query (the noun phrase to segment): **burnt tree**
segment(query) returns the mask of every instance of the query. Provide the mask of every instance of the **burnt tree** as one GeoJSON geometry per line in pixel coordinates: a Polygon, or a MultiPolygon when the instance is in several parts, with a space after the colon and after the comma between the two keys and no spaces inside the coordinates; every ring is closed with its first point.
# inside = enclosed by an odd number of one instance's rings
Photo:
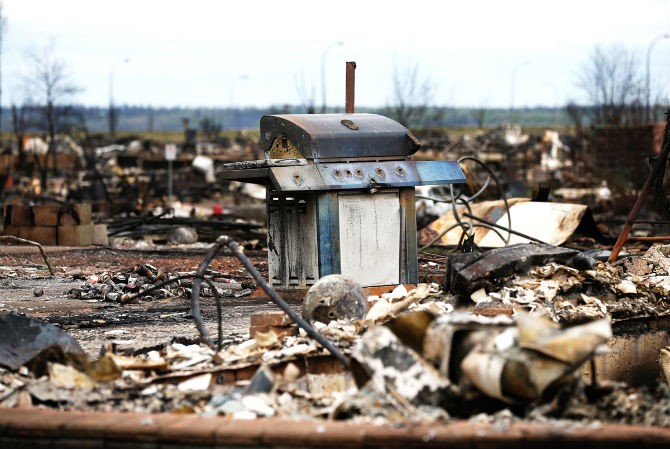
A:
{"type": "Polygon", "coordinates": [[[439,125],[444,115],[445,108],[432,106],[436,89],[432,80],[428,77],[423,77],[420,73],[418,64],[413,63],[400,67],[395,62],[392,77],[392,96],[389,104],[384,110],[387,115],[409,128],[432,126],[439,125]]]}
{"type": "Polygon", "coordinates": [[[590,112],[591,124],[596,125],[614,126],[618,127],[639,125],[644,123],[645,106],[643,78],[640,69],[639,57],[634,51],[628,51],[623,45],[613,45],[607,48],[597,46],[591,51],[588,61],[581,67],[578,80],[578,85],[587,95],[591,108],[590,112]]]}
{"type": "Polygon", "coordinates": [[[44,164],[40,167],[42,188],[45,189],[49,160],[54,159],[53,168],[58,171],[57,160],[55,156],[56,148],[56,134],[72,129],[72,120],[75,116],[75,110],[71,103],[72,97],[81,90],[73,81],[66,63],[54,55],[53,44],[49,44],[40,51],[31,50],[26,54],[29,70],[24,80],[28,104],[37,112],[35,127],[45,133],[48,146],[44,164]]]}

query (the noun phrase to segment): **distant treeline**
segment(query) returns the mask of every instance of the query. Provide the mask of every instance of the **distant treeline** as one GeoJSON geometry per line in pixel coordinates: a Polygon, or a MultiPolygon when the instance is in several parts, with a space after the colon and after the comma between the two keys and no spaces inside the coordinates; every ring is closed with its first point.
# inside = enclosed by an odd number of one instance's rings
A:
{"type": "MultiPolygon", "coordinates": [[[[203,108],[124,106],[117,106],[117,132],[172,132],[184,130],[185,125],[192,129],[214,133],[221,130],[258,129],[259,121],[262,116],[268,114],[305,113],[305,109],[301,106],[287,105],[267,108],[203,108]]],[[[506,122],[514,122],[526,126],[562,126],[570,123],[564,108],[537,107],[537,108],[500,109],[466,108],[449,108],[435,109],[435,114],[428,114],[435,118],[427,125],[431,127],[474,127],[495,128],[506,122]]],[[[83,107],[75,106],[76,114],[79,118],[80,126],[84,126],[90,132],[105,132],[109,130],[109,109],[100,107],[83,107]]],[[[12,131],[11,114],[9,108],[3,108],[2,119],[2,130],[7,133],[12,131]]],[[[357,112],[368,112],[392,116],[386,108],[362,108],[357,108],[357,112]]],[[[327,112],[344,112],[337,108],[327,112]]]]}

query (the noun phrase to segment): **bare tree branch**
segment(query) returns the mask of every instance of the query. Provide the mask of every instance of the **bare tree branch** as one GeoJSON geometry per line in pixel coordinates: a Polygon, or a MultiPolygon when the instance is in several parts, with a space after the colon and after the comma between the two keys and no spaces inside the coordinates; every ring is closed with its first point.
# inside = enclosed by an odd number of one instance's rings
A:
{"type": "Polygon", "coordinates": [[[638,68],[639,64],[638,57],[634,52],[626,50],[622,45],[614,45],[608,48],[598,46],[593,49],[587,62],[583,65],[579,74],[578,85],[587,95],[592,106],[591,124],[600,125],[625,126],[643,123],[644,117],[644,89],[641,75],[638,68]]]}
{"type": "Polygon", "coordinates": [[[27,101],[25,102],[33,109],[39,112],[40,118],[36,126],[47,134],[48,146],[44,167],[40,170],[42,186],[45,190],[49,158],[54,158],[54,170],[58,168],[55,156],[56,138],[57,133],[67,131],[71,126],[70,119],[74,117],[74,109],[71,104],[72,97],[82,90],[72,80],[67,64],[55,56],[53,42],[51,42],[40,50],[31,50],[25,53],[29,68],[27,74],[23,79],[27,101]]]}
{"type": "Polygon", "coordinates": [[[434,122],[440,122],[445,109],[432,106],[435,93],[434,82],[428,77],[421,77],[418,63],[411,63],[401,68],[394,61],[394,68],[392,76],[392,99],[386,109],[387,114],[405,126],[410,127],[426,126],[434,122]]]}
{"type": "Polygon", "coordinates": [[[294,75],[294,83],[296,91],[305,110],[308,114],[312,114],[316,112],[316,90],[315,85],[316,84],[312,83],[311,88],[308,89],[303,72],[301,72],[299,77],[294,75]]]}

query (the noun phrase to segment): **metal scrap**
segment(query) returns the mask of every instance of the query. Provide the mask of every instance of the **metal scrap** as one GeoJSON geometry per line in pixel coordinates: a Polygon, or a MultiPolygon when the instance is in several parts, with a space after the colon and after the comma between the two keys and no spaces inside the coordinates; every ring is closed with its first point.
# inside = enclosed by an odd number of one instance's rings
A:
{"type": "Polygon", "coordinates": [[[492,397],[509,402],[539,400],[549,388],[560,383],[576,379],[575,372],[593,353],[613,335],[608,320],[601,320],[562,329],[551,321],[544,318],[521,314],[516,319],[516,327],[491,335],[489,339],[483,341],[470,351],[462,361],[460,366],[465,377],[481,391],[492,397]]]}
{"type": "MultiPolygon", "coordinates": [[[[582,220],[593,222],[593,218],[585,205],[551,202],[531,201],[525,198],[509,198],[509,213],[504,208],[503,201],[490,201],[472,204],[468,208],[460,206],[456,212],[460,220],[475,219],[474,226],[479,222],[489,225],[485,227],[478,226],[475,232],[475,245],[485,248],[497,248],[513,244],[533,241],[556,245],[564,244],[576,231],[582,220]],[[493,232],[488,226],[493,226],[503,230],[499,233],[493,232]],[[509,229],[513,234],[507,239],[503,239],[500,235],[506,235],[509,229]],[[507,225],[511,220],[512,226],[507,225]]],[[[419,245],[425,245],[430,241],[443,246],[457,246],[461,237],[462,229],[454,227],[457,223],[455,215],[449,212],[419,231],[419,245]]]]}
{"type": "Polygon", "coordinates": [[[245,255],[236,241],[227,236],[220,236],[213,247],[212,247],[199,267],[194,280],[193,289],[193,293],[191,297],[191,310],[199,332],[203,340],[208,346],[212,347],[212,343],[202,322],[199,303],[199,295],[201,278],[209,264],[223,247],[226,246],[232,251],[233,255],[239,259],[252,276],[259,284],[273,301],[299,326],[307,332],[311,337],[317,341],[340,361],[345,367],[349,367],[349,359],[342,354],[339,349],[317,332],[312,326],[293,311],[290,307],[264,279],[245,255]]]}
{"type": "MultiPolygon", "coordinates": [[[[459,293],[472,296],[475,313],[485,313],[489,310],[496,310],[500,313],[524,310],[551,317],[556,322],[576,322],[607,317],[614,322],[647,317],[660,317],[670,315],[670,277],[665,256],[659,257],[665,249],[659,245],[651,248],[645,254],[634,259],[625,258],[614,264],[598,262],[590,269],[579,269],[556,262],[530,267],[531,258],[516,264],[506,264],[507,259],[497,260],[501,269],[497,270],[493,264],[486,265],[474,263],[468,264],[470,256],[476,259],[476,254],[459,255],[451,258],[450,279],[456,279],[459,293]],[[463,276],[458,277],[457,272],[458,267],[465,267],[463,276]]],[[[506,248],[487,251],[484,256],[499,251],[510,251],[506,248]]]]}
{"type": "Polygon", "coordinates": [[[514,274],[523,274],[535,266],[545,265],[550,262],[557,262],[583,270],[588,270],[593,268],[595,261],[579,251],[575,250],[547,245],[518,243],[510,246],[496,249],[481,253],[466,253],[453,256],[448,260],[447,286],[451,291],[469,294],[483,287],[489,287],[504,280],[514,274]]]}
{"type": "Polygon", "coordinates": [[[371,382],[379,392],[394,399],[401,410],[412,413],[415,406],[440,406],[450,413],[461,413],[462,403],[474,399],[475,391],[494,399],[510,403],[522,402],[527,403],[552,399],[546,394],[550,387],[573,384],[578,380],[577,369],[612,335],[609,323],[605,320],[564,328],[545,318],[521,314],[513,322],[502,326],[500,320],[481,319],[471,315],[444,315],[436,319],[428,314],[419,312],[407,314],[382,326],[377,326],[367,331],[354,348],[353,356],[363,369],[367,378],[356,378],[360,387],[367,381],[371,382]]]}
{"type": "Polygon", "coordinates": [[[344,319],[353,320],[364,318],[367,311],[367,296],[360,284],[351,278],[340,274],[333,274],[321,278],[309,288],[302,304],[302,317],[309,322],[318,321],[325,323],[335,320],[340,320],[344,319]]]}
{"type": "MultiPolygon", "coordinates": [[[[515,367],[502,370],[499,378],[486,371],[488,382],[499,383],[503,399],[527,405],[526,412],[516,410],[520,417],[546,420],[545,414],[553,402],[537,401],[537,395],[546,385],[559,386],[555,379],[569,379],[565,387],[576,389],[578,396],[561,412],[566,416],[583,416],[584,412],[594,419],[613,419],[606,415],[613,405],[621,409],[634,400],[617,390],[601,393],[594,401],[581,396],[579,379],[565,373],[575,372],[578,365],[607,334],[599,331],[574,335],[577,329],[591,329],[602,324],[562,328],[541,319],[539,326],[525,326],[507,316],[488,318],[470,313],[450,312],[448,307],[434,306],[446,298],[427,285],[408,291],[400,286],[384,299],[391,304],[410,304],[402,310],[420,310],[391,319],[393,315],[384,315],[385,326],[375,325],[372,321],[315,323],[315,330],[336,342],[345,356],[352,354],[357,368],[349,372],[301,329],[301,335],[280,337],[269,331],[218,352],[200,344],[171,344],[149,350],[116,354],[112,346],[97,360],[80,367],[51,365],[46,377],[38,378],[0,373],[0,405],[43,404],[82,410],[101,410],[166,411],[223,415],[234,418],[250,418],[273,416],[314,419],[349,419],[377,422],[419,417],[428,420],[448,420],[458,416],[471,416],[482,410],[501,410],[508,405],[483,393],[489,388],[474,382],[478,377],[462,368],[468,358],[502,357],[515,367]],[[526,384],[524,372],[544,372],[549,366],[549,376],[530,376],[543,382],[526,384]],[[499,351],[500,341],[512,342],[508,349],[499,351]],[[592,343],[582,342],[584,334],[597,337],[592,343]],[[569,337],[576,346],[565,345],[563,337],[569,337]],[[517,331],[516,338],[508,338],[511,329],[517,331]],[[566,356],[565,348],[577,349],[566,356]],[[540,330],[529,334],[528,329],[540,330]]],[[[649,392],[640,397],[659,407],[649,409],[644,422],[660,424],[668,421],[661,406],[665,393],[658,391],[655,401],[649,392]]],[[[564,270],[558,266],[541,271],[547,276],[563,274],[564,270]]],[[[569,275],[582,273],[570,268],[569,275]]]]}
{"type": "Polygon", "coordinates": [[[54,361],[61,362],[68,361],[77,365],[82,365],[85,361],[86,357],[78,342],[55,326],[33,318],[14,313],[0,314],[0,354],[0,366],[17,372],[22,366],[26,366],[38,376],[47,372],[47,364],[54,361]]]}
{"type": "MultiPolygon", "coordinates": [[[[356,346],[352,354],[355,360],[359,363],[379,394],[391,398],[398,408],[410,415],[414,413],[414,407],[422,404],[436,406],[440,404],[449,393],[450,382],[445,378],[429,363],[413,350],[403,344],[391,330],[383,326],[376,326],[366,332],[356,346]]],[[[367,379],[358,379],[358,383],[361,387],[367,379]]]]}
{"type": "MultiPolygon", "coordinates": [[[[111,274],[106,272],[89,276],[81,286],[70,290],[69,295],[72,299],[88,300],[93,299],[123,303],[137,302],[141,299],[147,301],[156,299],[186,297],[190,297],[193,286],[193,278],[197,272],[171,272],[146,264],[140,264],[128,270],[111,274]]],[[[251,290],[236,281],[228,274],[209,269],[205,274],[205,278],[213,284],[220,296],[240,297],[251,294],[251,290]]],[[[202,295],[209,297],[214,296],[213,287],[209,286],[202,289],[202,295]]]]}
{"type": "Polygon", "coordinates": [[[390,293],[381,295],[381,297],[373,296],[368,299],[370,307],[365,317],[365,322],[374,324],[385,322],[403,312],[427,298],[431,295],[437,295],[440,291],[437,284],[420,284],[415,288],[408,292],[404,286],[400,285],[390,293]]]}
{"type": "Polygon", "coordinates": [[[52,277],[56,275],[53,268],[47,257],[47,255],[43,247],[40,243],[10,235],[0,235],[0,241],[8,241],[20,243],[29,245],[37,247],[40,252],[49,271],[52,277]]]}

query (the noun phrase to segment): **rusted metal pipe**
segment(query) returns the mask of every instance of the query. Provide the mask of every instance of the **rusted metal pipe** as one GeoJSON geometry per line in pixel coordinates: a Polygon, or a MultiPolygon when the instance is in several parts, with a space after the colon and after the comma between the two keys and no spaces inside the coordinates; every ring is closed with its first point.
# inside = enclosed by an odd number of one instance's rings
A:
{"type": "Polygon", "coordinates": [[[668,158],[670,151],[670,143],[667,138],[670,130],[670,109],[666,113],[666,124],[664,132],[663,143],[662,149],[657,159],[651,172],[646,180],[638,197],[610,254],[607,260],[610,263],[616,261],[621,250],[626,241],[634,223],[642,207],[646,197],[655,181],[663,170],[668,158]]]}
{"type": "Polygon", "coordinates": [[[67,411],[34,407],[24,408],[19,407],[0,414],[0,441],[9,443],[2,447],[43,447],[46,441],[58,443],[64,441],[71,447],[117,447],[121,444],[140,446],[148,441],[160,441],[162,446],[179,447],[198,441],[198,447],[221,447],[222,442],[239,447],[320,447],[377,448],[400,447],[425,448],[485,448],[510,449],[536,447],[547,449],[603,449],[667,449],[670,444],[670,429],[666,427],[619,424],[600,421],[596,425],[592,422],[561,421],[533,422],[514,421],[510,423],[452,420],[447,423],[430,421],[378,423],[316,419],[257,418],[252,420],[232,419],[221,416],[203,416],[191,414],[151,413],[126,412],[122,413],[67,411]],[[110,425],[114,425],[116,432],[109,432],[110,425]],[[178,415],[179,426],[174,424],[178,415]]]}
{"type": "Polygon", "coordinates": [[[658,158],[651,173],[646,180],[638,197],[615,244],[607,260],[610,263],[616,261],[620,252],[628,238],[633,225],[644,203],[646,197],[650,190],[654,180],[660,170],[659,166],[666,163],[670,146],[666,144],[658,158]]]}
{"type": "Polygon", "coordinates": [[[55,276],[54,270],[48,259],[45,251],[42,245],[34,241],[29,240],[21,238],[14,236],[6,235],[8,236],[0,236],[0,241],[12,241],[29,245],[37,247],[40,252],[49,271],[52,277],[55,276]]]}
{"type": "Polygon", "coordinates": [[[346,88],[345,109],[345,113],[354,113],[355,87],[355,76],[356,62],[350,61],[346,63],[346,88]]]}
{"type": "Polygon", "coordinates": [[[644,203],[646,197],[650,190],[652,185],[660,170],[659,166],[666,163],[670,149],[670,145],[666,144],[658,158],[651,173],[645,182],[639,195],[610,254],[607,261],[610,263],[616,261],[620,252],[628,238],[628,236],[644,203]]]}
{"type": "Polygon", "coordinates": [[[668,241],[670,240],[670,236],[650,236],[646,237],[638,236],[640,237],[634,236],[627,239],[629,241],[648,242],[659,242],[668,241]]]}

